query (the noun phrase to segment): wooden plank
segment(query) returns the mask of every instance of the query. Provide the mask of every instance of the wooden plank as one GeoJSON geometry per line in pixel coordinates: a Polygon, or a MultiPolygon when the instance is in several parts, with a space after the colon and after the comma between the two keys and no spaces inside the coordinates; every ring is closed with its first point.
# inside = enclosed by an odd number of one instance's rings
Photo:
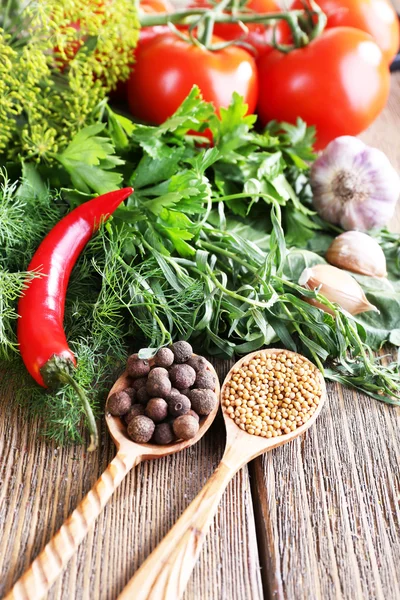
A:
{"type": "Polygon", "coordinates": [[[332,598],[355,598],[398,599],[400,595],[400,580],[395,569],[400,551],[400,474],[399,463],[400,431],[398,426],[400,409],[386,406],[338,385],[330,384],[329,389],[329,400],[317,423],[304,437],[257,460],[250,467],[254,479],[253,488],[258,530],[262,540],[261,565],[265,554],[273,569],[265,570],[264,584],[274,598],[311,598],[328,600],[332,598]]]}
{"type": "MultiPolygon", "coordinates": [[[[400,75],[400,71],[391,75],[391,90],[387,106],[374,123],[360,137],[364,142],[380,149],[387,155],[395,169],[400,173],[400,75]]],[[[395,217],[388,225],[391,230],[396,231],[400,231],[400,203],[398,203],[395,217]]]]}
{"type": "MultiPolygon", "coordinates": [[[[351,600],[362,598],[393,600],[400,598],[400,580],[396,566],[400,552],[400,433],[399,424],[400,408],[390,407],[333,383],[329,387],[329,400],[315,426],[301,439],[253,462],[250,469],[265,594],[275,599],[287,598],[293,600],[307,598],[327,600],[345,598],[351,600]]],[[[385,151],[395,168],[400,171],[400,73],[392,76],[392,87],[388,105],[373,126],[361,136],[365,142],[385,151]]],[[[400,205],[396,217],[389,225],[392,230],[400,231],[400,205]]]]}
{"type": "MultiPolygon", "coordinates": [[[[389,408],[336,386],[330,386],[330,402],[316,426],[305,438],[254,463],[252,469],[263,569],[267,588],[275,598],[400,598],[400,582],[395,568],[400,546],[398,501],[400,497],[398,409],[389,408]]],[[[126,582],[197,493],[216,466],[223,449],[223,433],[219,421],[197,446],[179,455],[139,466],[123,484],[49,596],[53,599],[114,598],[126,582]]],[[[59,449],[38,439],[38,423],[27,425],[21,412],[11,407],[12,385],[8,393],[0,399],[0,596],[8,590],[91,486],[113,455],[114,449],[103,428],[103,443],[97,455],[85,456],[81,448],[59,449]]],[[[243,470],[230,485],[187,590],[186,600],[203,598],[242,600],[262,598],[252,501],[247,470],[243,470]]],[[[396,75],[388,108],[363,139],[384,149],[400,171],[400,137],[393,135],[400,125],[400,77],[396,75]]],[[[220,373],[228,371],[229,363],[220,363],[220,373]]]]}
{"type": "MultiPolygon", "coordinates": [[[[106,508],[75,558],[71,560],[62,578],[53,587],[48,597],[52,600],[95,599],[114,599],[125,584],[202,487],[215,468],[223,453],[224,437],[222,420],[218,419],[200,443],[180,454],[140,465],[128,476],[106,508]]],[[[81,447],[61,449],[38,438],[38,423],[26,424],[20,410],[12,408],[12,383],[8,393],[0,401],[0,598],[6,593],[89,489],[114,455],[114,448],[103,425],[99,452],[86,456],[81,447]]],[[[185,595],[185,600],[197,600],[201,598],[240,600],[251,599],[258,600],[263,598],[249,478],[247,468],[236,476],[227,491],[185,595]]],[[[230,367],[229,361],[216,361],[221,380],[230,367]]]]}

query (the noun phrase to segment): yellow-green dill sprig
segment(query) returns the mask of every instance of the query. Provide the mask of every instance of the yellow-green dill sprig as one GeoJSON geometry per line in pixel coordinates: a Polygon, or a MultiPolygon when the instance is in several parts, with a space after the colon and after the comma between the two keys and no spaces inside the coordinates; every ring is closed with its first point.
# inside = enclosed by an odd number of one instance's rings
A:
{"type": "Polygon", "coordinates": [[[129,0],[93,0],[89,3],[85,0],[43,0],[29,4],[19,15],[19,34],[15,34],[15,22],[12,36],[0,29],[0,142],[0,154],[5,154],[8,160],[25,159],[52,162],[54,154],[63,150],[78,131],[95,119],[97,107],[111,89],[128,77],[139,32],[136,6],[129,0]]]}

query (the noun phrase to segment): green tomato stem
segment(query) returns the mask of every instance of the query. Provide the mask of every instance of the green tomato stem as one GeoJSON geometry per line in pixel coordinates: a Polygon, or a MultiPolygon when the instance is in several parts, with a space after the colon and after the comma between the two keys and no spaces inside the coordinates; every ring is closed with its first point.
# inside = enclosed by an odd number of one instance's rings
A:
{"type": "MultiPolygon", "coordinates": [[[[317,15],[317,22],[308,36],[300,27],[299,20],[305,16],[306,10],[296,10],[285,12],[262,14],[247,12],[237,12],[236,6],[232,7],[232,13],[224,13],[223,11],[231,2],[223,2],[210,9],[195,8],[186,10],[180,10],[173,13],[140,14],[140,23],[142,27],[148,27],[167,24],[185,24],[194,27],[200,26],[201,34],[198,41],[204,46],[212,49],[211,42],[214,23],[229,23],[244,24],[248,23],[275,24],[280,21],[286,21],[290,28],[293,40],[293,45],[279,45],[274,38],[274,46],[282,52],[286,52],[306,45],[313,39],[321,34],[326,24],[326,16],[314,1],[310,0],[312,8],[306,12],[312,16],[317,15]]],[[[188,40],[194,42],[192,34],[188,40]]]]}

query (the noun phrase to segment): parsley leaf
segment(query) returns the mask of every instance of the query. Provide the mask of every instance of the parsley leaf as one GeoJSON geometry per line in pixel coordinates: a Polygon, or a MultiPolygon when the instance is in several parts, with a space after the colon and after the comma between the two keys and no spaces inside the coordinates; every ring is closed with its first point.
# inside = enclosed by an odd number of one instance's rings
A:
{"type": "Polygon", "coordinates": [[[63,166],[70,175],[72,183],[79,191],[87,193],[91,191],[101,194],[111,191],[119,186],[122,180],[122,175],[115,171],[115,167],[123,165],[124,161],[115,155],[115,149],[109,137],[98,135],[105,130],[106,125],[100,123],[83,128],[75,135],[66,149],[55,157],[63,166]]]}

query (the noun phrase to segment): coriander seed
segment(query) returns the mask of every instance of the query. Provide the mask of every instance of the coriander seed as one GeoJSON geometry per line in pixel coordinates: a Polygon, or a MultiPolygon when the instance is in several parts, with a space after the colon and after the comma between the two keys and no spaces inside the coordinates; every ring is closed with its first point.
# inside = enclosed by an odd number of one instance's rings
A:
{"type": "MultiPolygon", "coordinates": [[[[321,375],[317,368],[305,358],[285,351],[271,353],[259,352],[251,356],[239,366],[233,369],[231,378],[227,381],[222,392],[222,404],[226,412],[240,428],[253,435],[269,438],[290,433],[307,422],[318,407],[322,394],[321,375]]],[[[194,410],[198,411],[192,397],[196,390],[192,390],[190,396],[194,410]]]]}

